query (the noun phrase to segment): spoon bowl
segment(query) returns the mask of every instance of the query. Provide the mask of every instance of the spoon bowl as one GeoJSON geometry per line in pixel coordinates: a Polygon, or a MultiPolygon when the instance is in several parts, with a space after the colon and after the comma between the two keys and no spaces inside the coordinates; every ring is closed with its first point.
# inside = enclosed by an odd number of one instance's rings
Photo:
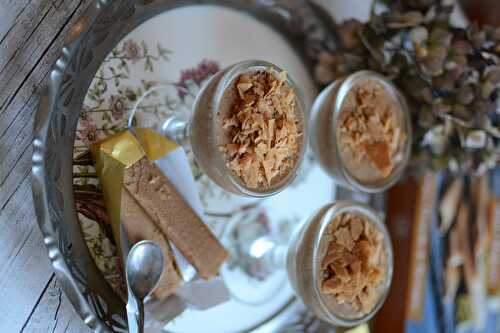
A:
{"type": "Polygon", "coordinates": [[[155,242],[149,241],[141,241],[132,247],[127,258],[126,269],[126,277],[131,290],[136,297],[143,300],[155,289],[159,282],[162,275],[163,269],[164,256],[162,250],[155,242]]]}
{"type": "Polygon", "coordinates": [[[129,332],[143,332],[144,326],[144,300],[157,286],[162,276],[164,265],[164,257],[162,249],[153,241],[142,241],[137,243],[130,249],[126,262],[126,278],[129,297],[127,305],[127,310],[129,321],[129,332]]]}

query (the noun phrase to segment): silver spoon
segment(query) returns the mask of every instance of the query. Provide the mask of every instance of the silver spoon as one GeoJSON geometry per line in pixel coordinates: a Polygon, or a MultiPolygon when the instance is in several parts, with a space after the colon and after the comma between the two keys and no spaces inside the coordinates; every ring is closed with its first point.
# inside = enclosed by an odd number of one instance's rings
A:
{"type": "Polygon", "coordinates": [[[129,331],[131,333],[144,333],[144,300],[157,286],[161,278],[164,266],[164,257],[163,252],[159,246],[153,241],[143,241],[136,243],[130,250],[126,262],[126,277],[128,293],[127,312],[129,331]]]}

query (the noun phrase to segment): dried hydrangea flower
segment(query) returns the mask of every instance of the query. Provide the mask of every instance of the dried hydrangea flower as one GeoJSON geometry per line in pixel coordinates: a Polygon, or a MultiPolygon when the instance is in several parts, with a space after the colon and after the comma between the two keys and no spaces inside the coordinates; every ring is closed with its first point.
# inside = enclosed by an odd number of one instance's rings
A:
{"type": "Polygon", "coordinates": [[[325,84],[358,70],[369,69],[378,72],[392,79],[406,97],[413,115],[414,133],[413,157],[411,165],[413,170],[450,168],[454,171],[480,173],[498,165],[500,156],[500,28],[486,27],[481,29],[474,24],[465,29],[453,27],[449,22],[453,6],[453,0],[410,0],[406,1],[384,0],[387,10],[381,13],[373,12],[368,23],[350,20],[338,27],[341,46],[336,52],[320,55],[315,72],[318,81],[325,84]]]}

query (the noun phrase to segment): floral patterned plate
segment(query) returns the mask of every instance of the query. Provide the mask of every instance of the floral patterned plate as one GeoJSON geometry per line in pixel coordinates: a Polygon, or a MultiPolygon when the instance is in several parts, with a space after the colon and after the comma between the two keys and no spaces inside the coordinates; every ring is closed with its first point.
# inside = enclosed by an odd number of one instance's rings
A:
{"type": "MultiPolygon", "coordinates": [[[[141,107],[142,122],[154,125],[168,112],[183,110],[190,112],[194,97],[206,79],[225,66],[247,59],[260,59],[269,61],[285,68],[299,85],[309,105],[317,93],[317,87],[311,76],[305,61],[280,33],[245,13],[224,7],[212,6],[192,6],[173,10],[153,17],[128,34],[108,55],[93,79],[85,98],[74,146],[74,182],[75,200],[80,221],[90,251],[99,269],[116,292],[123,293],[122,267],[110,230],[99,186],[88,150],[90,144],[124,129],[129,112],[139,97],[152,86],[160,83],[171,85],[166,96],[149,98],[141,107]]],[[[267,229],[285,238],[294,225],[324,204],[333,200],[335,189],[333,182],[318,168],[309,153],[297,179],[288,189],[273,197],[263,200],[241,198],[224,192],[199,171],[193,160],[192,167],[200,197],[204,207],[207,224],[220,236],[229,222],[235,219],[244,219],[246,223],[267,229]]],[[[233,300],[203,312],[188,309],[165,328],[170,332],[199,332],[199,323],[203,323],[203,332],[236,332],[254,329],[293,304],[293,293],[287,282],[275,297],[263,304],[256,306],[233,300]]],[[[243,278],[239,281],[241,287],[251,291],[256,282],[243,278]]],[[[284,281],[284,273],[280,273],[279,281],[284,281]]]]}

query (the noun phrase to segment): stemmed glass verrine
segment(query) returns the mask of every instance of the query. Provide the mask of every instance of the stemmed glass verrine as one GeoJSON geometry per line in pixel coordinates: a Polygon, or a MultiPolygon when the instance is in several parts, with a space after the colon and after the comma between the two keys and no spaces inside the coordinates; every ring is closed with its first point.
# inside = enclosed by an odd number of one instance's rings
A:
{"type": "MultiPolygon", "coordinates": [[[[276,182],[265,188],[251,188],[245,185],[227,166],[227,162],[220,149],[222,138],[223,119],[220,115],[230,108],[234,102],[235,82],[243,74],[261,71],[267,71],[276,76],[284,72],[281,68],[268,62],[257,60],[250,60],[234,64],[220,71],[208,79],[196,96],[190,113],[186,116],[185,110],[178,112],[173,112],[161,120],[160,133],[182,145],[188,151],[192,151],[195,159],[201,170],[215,183],[227,191],[244,196],[255,197],[266,197],[277,193],[285,188],[292,182],[303,159],[308,139],[308,125],[305,107],[301,92],[287,73],[285,83],[295,92],[295,111],[302,134],[298,139],[300,143],[298,153],[291,169],[276,182]]],[[[141,96],[135,106],[129,119],[129,128],[133,128],[132,123],[135,113],[140,107],[141,103],[151,94],[166,90],[169,85],[160,85],[153,87],[141,96]]]]}
{"type": "Polygon", "coordinates": [[[365,193],[378,193],[387,189],[396,183],[402,177],[410,158],[412,140],[411,115],[407,104],[403,95],[390,80],[377,73],[370,71],[358,71],[346,77],[338,79],[323,89],[316,98],[311,109],[311,145],[316,159],[323,169],[340,185],[350,190],[365,193]],[[340,137],[341,133],[339,126],[343,112],[343,106],[347,99],[348,95],[357,85],[372,81],[381,87],[398,107],[395,117],[400,126],[401,130],[405,135],[404,143],[398,148],[399,152],[396,156],[396,165],[393,171],[386,177],[372,181],[362,180],[359,176],[359,170],[355,172],[349,168],[341,153],[340,137]]]}
{"type": "MultiPolygon", "coordinates": [[[[236,222],[227,230],[224,240],[234,249],[240,250],[231,252],[232,259],[250,277],[261,281],[280,271],[285,273],[286,279],[290,282],[295,294],[315,316],[335,326],[352,327],[368,320],[374,316],[383,304],[391,285],[393,270],[393,252],[388,232],[379,214],[366,205],[352,201],[339,201],[321,208],[297,226],[289,240],[284,242],[273,238],[268,235],[261,236],[254,234],[239,239],[239,243],[235,247],[233,233],[241,232],[244,223],[236,222]],[[364,313],[345,303],[332,302],[331,298],[321,293],[322,278],[323,274],[321,264],[327,239],[326,234],[328,226],[337,215],[347,212],[362,216],[371,222],[381,234],[386,254],[386,269],[384,281],[377,286],[378,297],[377,301],[369,313],[364,313]]],[[[267,286],[265,291],[254,290],[255,295],[261,293],[260,297],[246,292],[241,292],[236,288],[229,287],[234,296],[242,301],[257,305],[270,299],[278,293],[286,281],[278,282],[267,286]]],[[[231,273],[226,267],[222,272],[223,277],[231,273]]]]}

